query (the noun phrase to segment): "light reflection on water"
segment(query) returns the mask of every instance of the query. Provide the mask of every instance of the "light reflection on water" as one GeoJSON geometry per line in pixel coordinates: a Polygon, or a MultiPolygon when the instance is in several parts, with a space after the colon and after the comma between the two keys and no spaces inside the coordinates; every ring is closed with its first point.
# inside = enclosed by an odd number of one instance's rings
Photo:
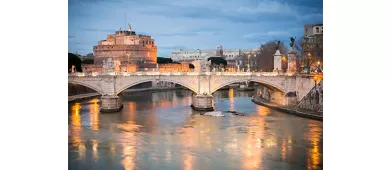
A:
{"type": "Polygon", "coordinates": [[[69,105],[69,169],[206,169],[322,169],[322,122],[315,121],[286,114],[255,104],[250,101],[253,93],[236,91],[232,90],[218,91],[214,94],[216,110],[228,111],[234,110],[245,115],[243,116],[236,116],[225,113],[226,117],[214,117],[202,116],[197,112],[192,110],[189,106],[191,102],[191,92],[186,90],[171,91],[154,93],[148,92],[137,93],[123,97],[124,108],[121,112],[106,114],[99,113],[99,98],[69,105]]]}

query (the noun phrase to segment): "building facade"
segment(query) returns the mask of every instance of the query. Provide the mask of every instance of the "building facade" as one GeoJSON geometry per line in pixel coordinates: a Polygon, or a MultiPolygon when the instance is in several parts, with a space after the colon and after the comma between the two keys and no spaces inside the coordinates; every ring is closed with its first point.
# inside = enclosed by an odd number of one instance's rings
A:
{"type": "Polygon", "coordinates": [[[217,49],[196,50],[181,50],[183,49],[173,51],[171,59],[178,62],[183,61],[192,61],[196,59],[203,59],[211,57],[220,56],[224,58],[226,60],[236,60],[239,55],[246,54],[255,53],[260,51],[260,48],[248,49],[223,49],[223,47],[218,45],[217,49]]]}
{"type": "Polygon", "coordinates": [[[309,24],[304,26],[304,33],[303,54],[303,58],[307,60],[302,63],[307,66],[309,70],[305,70],[308,71],[313,70],[314,67],[318,67],[318,66],[322,67],[323,55],[323,24],[309,24]]]}
{"type": "Polygon", "coordinates": [[[323,24],[308,24],[304,26],[304,36],[307,37],[313,37],[315,35],[322,35],[323,33],[323,24]]]}
{"type": "Polygon", "coordinates": [[[115,34],[109,34],[105,40],[99,41],[97,45],[93,47],[94,55],[94,64],[102,64],[103,60],[110,57],[114,59],[114,60],[118,60],[122,63],[138,63],[136,64],[145,63],[156,64],[157,58],[157,46],[155,46],[154,39],[151,38],[151,36],[147,35],[136,34],[136,32],[131,30],[130,23],[128,29],[129,30],[120,30],[115,32],[115,34]]]}
{"type": "Polygon", "coordinates": [[[183,61],[187,61],[191,62],[195,60],[201,60],[206,59],[210,57],[217,57],[219,56],[223,58],[227,61],[227,69],[232,70],[236,69],[240,64],[242,69],[242,66],[243,68],[245,62],[240,60],[243,58],[239,56],[241,56],[251,54],[257,54],[261,52],[261,48],[247,49],[223,49],[223,47],[219,45],[216,49],[198,50],[173,50],[171,60],[179,62],[183,61]]]}

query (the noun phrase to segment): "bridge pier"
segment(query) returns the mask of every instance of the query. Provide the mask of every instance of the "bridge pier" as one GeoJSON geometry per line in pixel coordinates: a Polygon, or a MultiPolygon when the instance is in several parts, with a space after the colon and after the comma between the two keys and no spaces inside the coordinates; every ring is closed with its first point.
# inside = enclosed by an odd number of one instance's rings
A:
{"type": "Polygon", "coordinates": [[[214,99],[212,95],[195,95],[192,97],[192,101],[191,108],[198,111],[213,111],[213,99],[214,99]]]}
{"type": "Polygon", "coordinates": [[[120,111],[123,107],[122,100],[122,96],[120,95],[102,95],[101,99],[102,103],[100,110],[100,112],[104,112],[107,113],[112,112],[116,112],[120,111]]]}

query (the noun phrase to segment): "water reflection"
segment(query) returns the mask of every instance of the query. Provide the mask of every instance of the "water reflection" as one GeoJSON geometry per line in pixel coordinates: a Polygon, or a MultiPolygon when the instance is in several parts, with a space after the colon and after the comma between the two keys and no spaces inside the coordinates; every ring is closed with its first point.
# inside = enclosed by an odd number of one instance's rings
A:
{"type": "Polygon", "coordinates": [[[92,159],[95,161],[99,159],[98,145],[99,145],[97,140],[92,140],[92,159]]]}
{"type": "Polygon", "coordinates": [[[235,111],[234,102],[234,89],[232,88],[230,88],[228,93],[228,97],[230,102],[230,111],[235,111]]]}
{"type": "Polygon", "coordinates": [[[263,150],[261,147],[261,141],[264,137],[264,123],[261,119],[260,121],[255,121],[251,122],[256,124],[249,125],[247,136],[243,143],[243,151],[241,154],[244,156],[242,164],[242,169],[259,169],[261,165],[262,160],[263,150]],[[260,126],[255,126],[258,125],[260,126]]]}
{"type": "Polygon", "coordinates": [[[236,116],[228,114],[222,118],[203,116],[189,107],[192,92],[187,90],[156,93],[146,93],[124,96],[124,109],[118,113],[103,114],[98,112],[100,101],[96,99],[70,105],[69,122],[69,155],[70,167],[84,167],[80,169],[219,169],[321,169],[322,163],[322,122],[292,116],[261,106],[251,103],[252,92],[234,92],[232,88],[228,90],[215,92],[215,107],[220,110],[233,110],[244,113],[246,116],[236,116]]]}
{"type": "Polygon", "coordinates": [[[99,99],[94,99],[90,101],[94,104],[92,104],[90,106],[90,125],[92,130],[99,130],[99,104],[98,106],[99,99]]]}
{"type": "Polygon", "coordinates": [[[84,143],[81,137],[82,129],[81,112],[80,114],[81,108],[81,104],[79,103],[75,103],[71,108],[71,124],[72,126],[70,127],[71,131],[69,135],[71,138],[71,142],[72,146],[76,149],[76,151],[78,154],[78,160],[84,160],[85,158],[86,152],[86,148],[84,143]]]}
{"type": "Polygon", "coordinates": [[[322,132],[322,129],[319,128],[317,124],[311,123],[309,125],[308,139],[309,137],[310,143],[312,148],[308,150],[308,155],[307,165],[307,169],[311,170],[312,169],[316,169],[320,163],[320,159],[321,159],[320,155],[320,151],[319,147],[320,143],[320,139],[321,135],[320,132],[322,132]]]}

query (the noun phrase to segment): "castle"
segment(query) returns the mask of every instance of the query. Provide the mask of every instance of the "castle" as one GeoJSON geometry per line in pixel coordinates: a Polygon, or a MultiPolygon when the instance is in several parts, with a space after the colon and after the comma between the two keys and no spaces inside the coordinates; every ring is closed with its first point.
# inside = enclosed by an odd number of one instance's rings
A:
{"type": "Polygon", "coordinates": [[[131,30],[131,26],[132,25],[128,24],[128,30],[120,30],[115,32],[115,34],[108,34],[106,40],[99,41],[97,45],[93,47],[94,57],[94,64],[99,65],[106,59],[110,57],[115,60],[119,60],[123,64],[127,63],[138,64],[156,64],[157,58],[157,46],[154,45],[154,40],[148,35],[138,35],[133,31],[131,30]]]}

